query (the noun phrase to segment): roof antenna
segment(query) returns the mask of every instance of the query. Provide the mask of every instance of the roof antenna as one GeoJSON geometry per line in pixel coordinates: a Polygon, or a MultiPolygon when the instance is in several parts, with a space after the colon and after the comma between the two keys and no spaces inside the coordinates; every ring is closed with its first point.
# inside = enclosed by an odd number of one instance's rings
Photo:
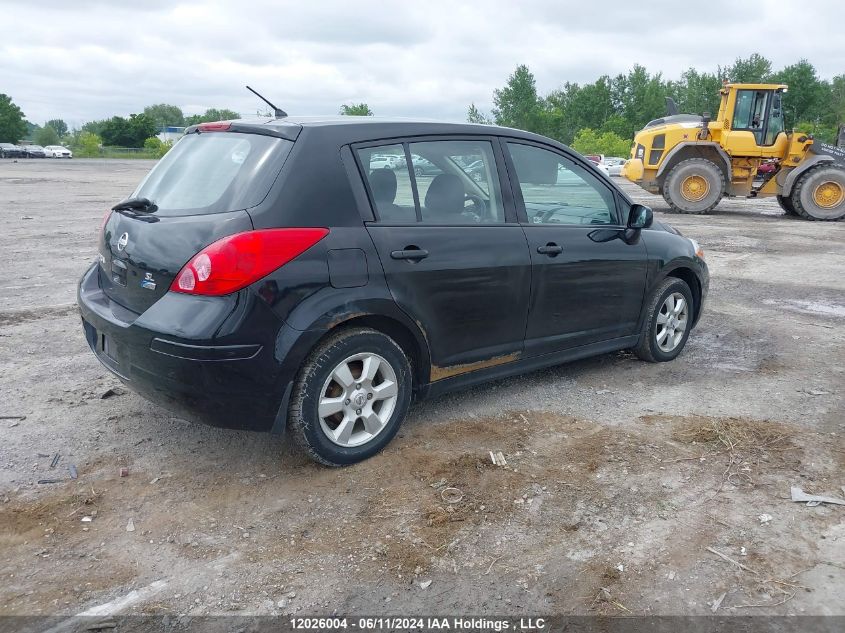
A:
{"type": "Polygon", "coordinates": [[[260,94],[249,86],[246,86],[246,88],[257,96],[263,101],[269,105],[274,111],[275,117],[276,119],[283,118],[288,116],[286,112],[281,109],[277,107],[267,99],[260,94]]]}

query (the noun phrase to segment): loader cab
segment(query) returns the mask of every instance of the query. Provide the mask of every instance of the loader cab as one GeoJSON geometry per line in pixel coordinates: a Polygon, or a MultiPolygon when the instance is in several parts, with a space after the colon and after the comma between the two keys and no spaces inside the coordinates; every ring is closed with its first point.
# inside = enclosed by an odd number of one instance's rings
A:
{"type": "Polygon", "coordinates": [[[786,142],[785,136],[780,136],[785,131],[783,111],[782,96],[786,89],[785,85],[759,84],[727,84],[722,90],[722,106],[719,112],[725,134],[723,144],[730,155],[738,156],[768,156],[773,154],[772,147],[786,142]]]}

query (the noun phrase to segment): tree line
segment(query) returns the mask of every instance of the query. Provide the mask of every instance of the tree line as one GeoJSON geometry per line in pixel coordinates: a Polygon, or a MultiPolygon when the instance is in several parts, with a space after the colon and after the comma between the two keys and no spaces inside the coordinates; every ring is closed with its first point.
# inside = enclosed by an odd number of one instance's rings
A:
{"type": "MultiPolygon", "coordinates": [[[[41,146],[64,144],[72,147],[78,156],[99,156],[102,147],[143,148],[150,156],[162,156],[170,146],[158,139],[156,135],[162,130],[169,127],[185,127],[205,122],[236,119],[241,117],[240,113],[224,108],[209,108],[202,114],[187,115],[177,106],[163,103],[146,106],[141,113],[131,114],[127,117],[116,116],[106,119],[87,122],[79,128],[71,130],[63,119],[51,119],[42,126],[27,121],[24,114],[8,95],[0,94],[0,142],[16,143],[22,140],[30,140],[41,146]]],[[[372,116],[373,112],[366,103],[342,104],[339,114],[354,116],[372,116]]],[[[256,112],[257,116],[272,116],[266,112],[256,112]]]]}
{"type": "Polygon", "coordinates": [[[827,142],[834,142],[838,125],[845,123],[845,74],[837,75],[831,80],[822,79],[813,65],[804,58],[775,72],[770,60],[756,53],[746,58],[737,58],[733,64],[710,73],[690,68],[677,79],[665,79],[660,72],[652,73],[639,64],[627,72],[613,77],[605,74],[592,83],[581,84],[569,82],[543,96],[538,93],[534,75],[526,65],[519,65],[503,87],[493,92],[494,107],[489,115],[479,110],[473,102],[468,108],[467,121],[477,123],[492,123],[531,131],[556,139],[584,153],[598,153],[627,157],[634,134],[649,121],[666,115],[665,97],[673,97],[681,112],[693,114],[708,112],[715,118],[719,105],[719,93],[723,80],[746,83],[782,83],[790,86],[784,97],[784,111],[787,127],[810,133],[827,142]]]}

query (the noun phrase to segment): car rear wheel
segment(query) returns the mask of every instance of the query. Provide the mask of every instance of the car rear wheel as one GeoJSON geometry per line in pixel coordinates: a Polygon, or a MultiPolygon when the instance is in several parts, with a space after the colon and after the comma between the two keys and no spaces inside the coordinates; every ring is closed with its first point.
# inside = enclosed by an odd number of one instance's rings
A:
{"type": "Polygon", "coordinates": [[[686,344],[693,321],[693,299],[689,286],[682,279],[668,277],[652,293],[648,300],[644,328],[634,352],[640,359],[652,362],[664,362],[672,360],[678,356],[686,344]]]}
{"type": "Polygon", "coordinates": [[[324,341],[313,351],[301,369],[293,390],[289,414],[289,423],[293,438],[312,459],[326,465],[339,466],[356,463],[375,455],[393,438],[406,415],[411,399],[411,371],[408,359],[401,347],[390,337],[370,328],[351,328],[341,330],[324,341]]]}
{"type": "Polygon", "coordinates": [[[725,191],[725,180],[721,169],[709,160],[701,158],[692,158],[680,162],[670,171],[663,184],[662,191],[664,198],[673,210],[683,213],[696,214],[704,214],[716,207],[723,196],[725,191]]]}

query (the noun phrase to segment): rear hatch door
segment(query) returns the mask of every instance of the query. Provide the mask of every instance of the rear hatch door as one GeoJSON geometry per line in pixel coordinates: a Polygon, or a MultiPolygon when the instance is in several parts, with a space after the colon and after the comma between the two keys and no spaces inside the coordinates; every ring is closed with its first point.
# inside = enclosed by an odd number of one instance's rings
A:
{"type": "Polygon", "coordinates": [[[202,248],[224,237],[254,228],[248,210],[264,200],[283,165],[293,144],[290,140],[260,134],[221,131],[188,134],[171,149],[130,196],[109,217],[100,238],[100,284],[109,299],[138,314],[143,313],[168,291],[179,270],[202,248]],[[144,200],[150,204],[133,203],[144,200]]]}

